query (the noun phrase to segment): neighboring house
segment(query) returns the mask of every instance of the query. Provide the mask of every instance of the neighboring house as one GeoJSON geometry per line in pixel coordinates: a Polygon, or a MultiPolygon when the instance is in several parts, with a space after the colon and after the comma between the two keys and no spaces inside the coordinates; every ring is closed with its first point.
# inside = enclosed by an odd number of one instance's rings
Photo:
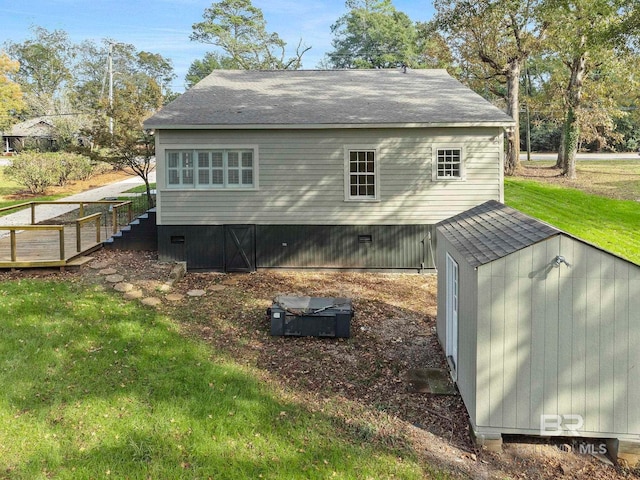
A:
{"type": "Polygon", "coordinates": [[[3,144],[3,151],[6,155],[22,151],[24,147],[30,144],[43,150],[50,150],[54,145],[54,138],[55,128],[52,122],[44,117],[38,117],[13,125],[9,130],[2,132],[3,144]]]}
{"type": "Polygon", "coordinates": [[[227,71],[217,70],[145,122],[145,128],[156,130],[158,247],[160,259],[186,261],[189,269],[240,271],[281,267],[402,269],[433,268],[432,234],[435,223],[487,200],[503,198],[503,131],[514,124],[510,117],[441,70],[251,71],[227,71]]]}
{"type": "Polygon", "coordinates": [[[437,330],[455,380],[470,417],[471,427],[480,443],[500,442],[503,434],[582,436],[590,438],[618,439],[618,453],[640,453],[640,266],[601,249],[495,201],[490,201],[437,224],[438,306],[437,330]]]}

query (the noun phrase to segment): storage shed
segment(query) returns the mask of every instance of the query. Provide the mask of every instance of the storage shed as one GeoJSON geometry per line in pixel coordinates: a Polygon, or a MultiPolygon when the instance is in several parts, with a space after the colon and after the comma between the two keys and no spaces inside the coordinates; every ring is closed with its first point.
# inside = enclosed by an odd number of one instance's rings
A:
{"type": "Polygon", "coordinates": [[[479,442],[500,442],[503,434],[574,436],[611,439],[621,453],[638,453],[640,436],[640,266],[610,253],[495,201],[489,201],[437,224],[438,307],[437,328],[439,339],[445,350],[452,374],[468,411],[472,430],[479,442]]]}

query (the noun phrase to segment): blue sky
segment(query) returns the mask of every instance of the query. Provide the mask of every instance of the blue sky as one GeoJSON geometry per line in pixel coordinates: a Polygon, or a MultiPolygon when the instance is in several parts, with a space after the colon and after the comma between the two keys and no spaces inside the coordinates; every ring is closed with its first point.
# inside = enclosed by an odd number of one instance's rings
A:
{"type": "MultiPolygon", "coordinates": [[[[72,41],[79,42],[89,39],[97,41],[106,38],[135,45],[137,49],[158,53],[172,60],[177,77],[172,90],[183,91],[185,73],[193,60],[203,57],[205,52],[212,50],[212,46],[189,41],[192,24],[201,21],[203,12],[213,2],[201,0],[156,0],[152,1],[120,0],[1,0],[3,19],[0,29],[0,46],[6,41],[20,42],[30,37],[30,26],[40,26],[49,30],[60,29],[69,33],[72,41]]],[[[344,0],[253,0],[253,4],[263,10],[269,32],[277,32],[293,49],[300,39],[313,48],[303,56],[303,68],[314,69],[331,46],[330,26],[346,11],[344,0]]],[[[394,6],[414,20],[429,20],[433,13],[432,0],[393,0],[394,6]]]]}

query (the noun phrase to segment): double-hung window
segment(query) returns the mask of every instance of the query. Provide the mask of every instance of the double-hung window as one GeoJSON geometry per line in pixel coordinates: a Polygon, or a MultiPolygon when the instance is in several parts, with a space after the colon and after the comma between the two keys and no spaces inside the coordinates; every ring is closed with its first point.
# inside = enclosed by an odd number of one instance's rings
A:
{"type": "Polygon", "coordinates": [[[439,147],[434,149],[434,157],[433,180],[459,180],[464,178],[463,150],[459,147],[439,147]]]}
{"type": "Polygon", "coordinates": [[[234,188],[255,188],[256,166],[255,149],[198,149],[196,150],[170,150],[166,151],[167,165],[167,188],[199,188],[203,189],[234,188]]]}
{"type": "Polygon", "coordinates": [[[352,148],[345,148],[345,181],[346,185],[345,200],[375,200],[379,199],[378,162],[376,149],[352,148]]]}
{"type": "Polygon", "coordinates": [[[193,186],[194,182],[193,173],[193,168],[194,164],[193,159],[193,152],[189,151],[172,151],[167,153],[167,163],[168,171],[167,184],[170,185],[193,186]]]}

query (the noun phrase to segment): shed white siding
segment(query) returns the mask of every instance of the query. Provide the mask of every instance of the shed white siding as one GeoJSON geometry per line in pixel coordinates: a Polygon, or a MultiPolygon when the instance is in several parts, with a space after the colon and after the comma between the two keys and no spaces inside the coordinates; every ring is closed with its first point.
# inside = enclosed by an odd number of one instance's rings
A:
{"type": "Polygon", "coordinates": [[[456,370],[456,383],[467,408],[472,424],[476,424],[476,413],[477,373],[478,339],[484,332],[479,331],[476,324],[478,289],[476,270],[470,266],[445,237],[438,235],[437,240],[437,263],[439,271],[438,276],[437,301],[438,308],[437,321],[437,330],[441,344],[446,345],[445,333],[446,329],[446,279],[444,274],[444,269],[447,253],[457,262],[459,278],[458,341],[458,362],[456,370]]]}
{"type": "Polygon", "coordinates": [[[477,402],[466,407],[475,411],[475,426],[479,433],[540,433],[541,415],[581,415],[585,423],[580,432],[582,436],[640,439],[640,297],[640,267],[565,235],[558,235],[477,268],[477,324],[477,402]],[[552,263],[556,255],[563,255],[572,266],[553,267],[552,263]]]}
{"type": "Polygon", "coordinates": [[[285,224],[314,225],[370,225],[431,224],[472,207],[489,199],[502,200],[502,154],[503,136],[501,127],[481,128],[326,129],[292,130],[157,130],[157,145],[158,225],[256,224],[271,225],[285,224]],[[211,148],[222,145],[257,145],[259,153],[258,189],[243,191],[171,189],[166,187],[165,150],[211,148]],[[367,145],[378,150],[380,202],[345,202],[344,147],[349,145],[367,145]],[[464,148],[465,179],[461,181],[432,181],[432,149],[433,145],[464,148]]]}

